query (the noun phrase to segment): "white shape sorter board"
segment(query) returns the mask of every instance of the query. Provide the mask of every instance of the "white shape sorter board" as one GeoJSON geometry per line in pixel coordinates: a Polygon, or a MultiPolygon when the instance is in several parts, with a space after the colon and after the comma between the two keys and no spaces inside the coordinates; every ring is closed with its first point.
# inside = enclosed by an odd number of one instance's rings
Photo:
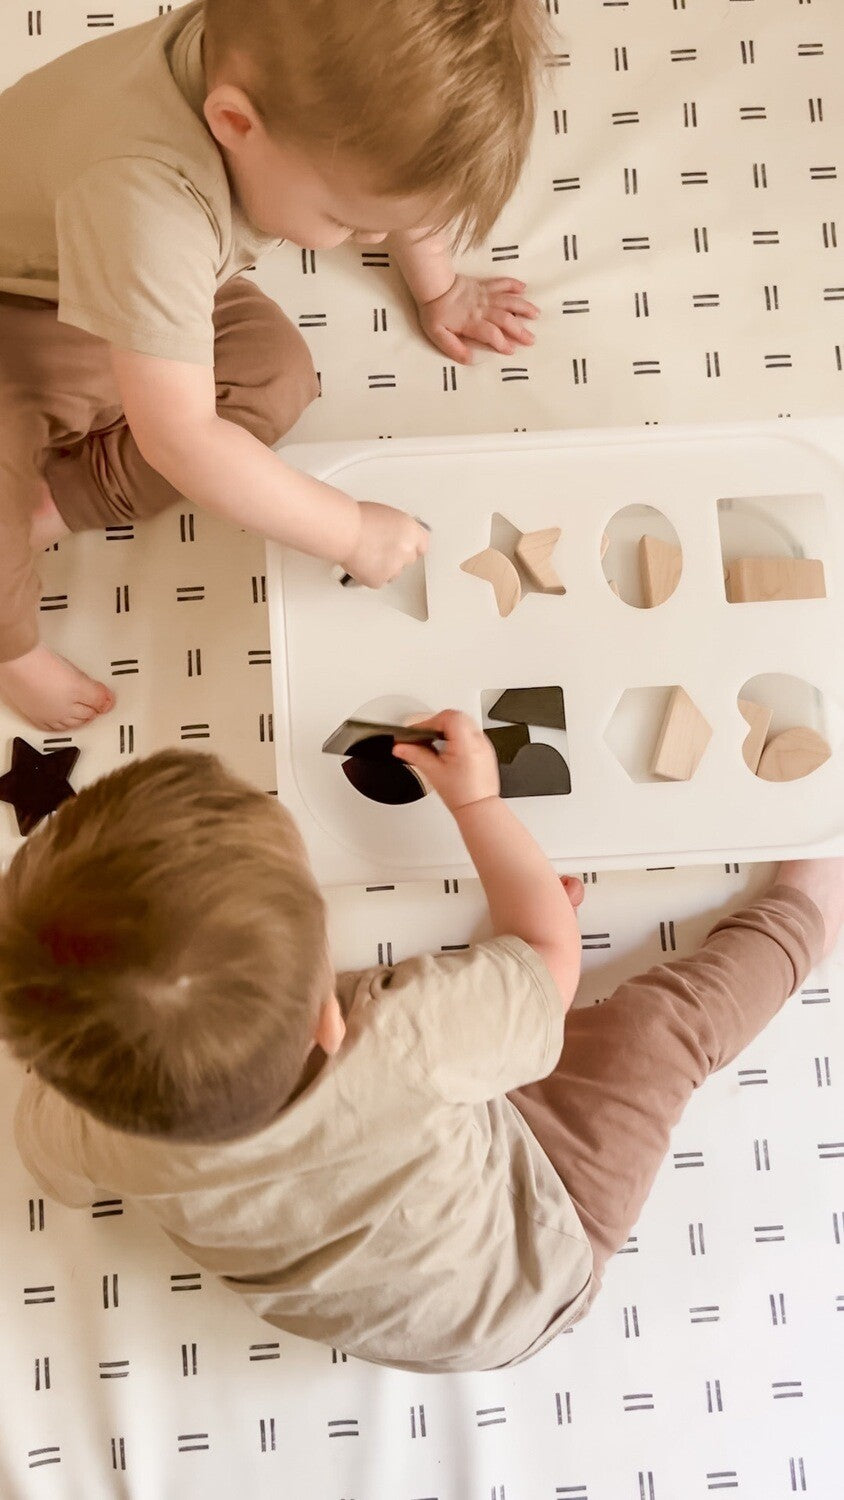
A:
{"type": "MultiPolygon", "coordinates": [[[[284,460],[360,498],[393,504],[425,520],[432,529],[426,568],[428,619],[424,622],[389,605],[388,594],[340,586],[331,566],[271,543],[267,549],[279,794],[303,830],[318,879],[325,884],[411,880],[470,872],[467,856],[453,821],[435,795],[395,808],[360,796],[341,772],[341,758],[320,751],[330,732],[376,699],[404,711],[458,707],[480,719],[493,694],[510,687],[561,685],[565,698],[570,795],[513,799],[510,804],[558,866],[577,869],[779,857],[844,851],[844,660],[844,420],[337,443],[285,448],[284,460]],[[752,506],[772,498],[787,521],[785,551],[824,559],[826,599],[733,605],[725,597],[718,500],[731,499],[752,506]],[[690,782],[634,781],[608,744],[604,733],[626,688],[679,685],[691,695],[714,732],[698,769],[690,782]],[[814,725],[831,743],[833,756],[807,779],[769,783],[750,773],[740,754],[747,727],[735,703],[745,683],[761,674],[786,674],[816,688],[814,725]],[[672,523],[683,548],[683,574],[671,599],[651,610],[633,608],[609,590],[600,559],[602,533],[618,510],[638,504],[652,506],[672,523]],[[553,562],[566,588],[565,596],[527,594],[510,617],[500,618],[490,584],[461,571],[459,563],[488,545],[495,512],[523,531],[561,527],[553,562]]],[[[531,738],[554,740],[554,734],[531,729],[531,738]]]]}

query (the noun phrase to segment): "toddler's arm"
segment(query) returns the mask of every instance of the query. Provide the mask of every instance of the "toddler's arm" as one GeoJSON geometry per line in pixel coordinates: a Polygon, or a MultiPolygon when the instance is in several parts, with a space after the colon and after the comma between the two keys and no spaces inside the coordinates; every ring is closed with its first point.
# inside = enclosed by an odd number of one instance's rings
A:
{"type": "Polygon", "coordinates": [[[211,368],[111,348],[112,365],[128,423],[143,458],[193,504],[310,555],[340,563],[357,581],[378,588],[427,550],[428,534],[412,517],[389,506],[355,500],[338,489],[294,469],[242,427],[217,415],[214,373],[211,368]]]}
{"type": "Polygon", "coordinates": [[[571,1004],[580,974],[581,943],[571,897],[537,843],[499,795],[498,765],[491,743],[470,717],[450,709],[422,722],[422,727],[438,730],[446,744],[439,753],[418,744],[396,744],[393,755],[423,772],[454,816],[484,889],[496,935],[511,934],[521,938],[542,956],[559,989],[566,1009],[571,1004]]]}
{"type": "Polygon", "coordinates": [[[537,318],[539,309],[524,299],[525,283],[509,278],[481,279],[456,273],[446,236],[422,231],[395,232],[390,238],[391,250],[417,304],[421,327],[431,342],[449,358],[461,363],[472,363],[471,343],[485,345],[503,354],[512,354],[515,345],[533,345],[534,337],[521,320],[537,318]]]}

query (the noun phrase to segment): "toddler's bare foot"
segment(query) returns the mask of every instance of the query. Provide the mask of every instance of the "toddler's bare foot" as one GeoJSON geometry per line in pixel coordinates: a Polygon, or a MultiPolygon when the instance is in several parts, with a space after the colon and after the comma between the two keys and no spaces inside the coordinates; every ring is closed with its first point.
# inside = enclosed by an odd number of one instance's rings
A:
{"type": "Polygon", "coordinates": [[[0,696],[14,709],[38,728],[44,730],[76,729],[88,723],[98,715],[109,711],[115,704],[114,694],[102,683],[96,681],[42,644],[38,644],[30,651],[17,659],[0,664],[0,696]]]}
{"type": "Polygon", "coordinates": [[[69,529],[61,517],[56,507],[48,484],[45,479],[42,484],[42,497],[37,509],[33,514],[30,532],[30,545],[33,551],[43,551],[69,534],[69,529]]]}
{"type": "Polygon", "coordinates": [[[803,892],[820,910],[824,923],[825,932],[824,957],[834,948],[844,921],[844,857],[786,861],[780,865],[775,877],[775,883],[790,886],[803,892]]]}

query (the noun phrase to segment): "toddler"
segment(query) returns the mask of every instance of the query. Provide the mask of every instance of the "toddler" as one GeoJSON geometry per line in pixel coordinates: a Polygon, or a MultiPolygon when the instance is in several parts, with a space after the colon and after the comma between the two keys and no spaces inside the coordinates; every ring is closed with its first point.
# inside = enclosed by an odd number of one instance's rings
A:
{"type": "Polygon", "coordinates": [[[467,362],[476,343],[506,354],[533,339],[524,322],[537,314],[519,281],[456,275],[448,247],[452,238],[476,242],[487,232],[515,186],[532,131],[536,77],[544,54],[545,14],[537,0],[199,0],[145,23],[88,43],[29,74],[0,95],[0,696],[41,729],[74,729],[113,706],[112,692],[38,642],[39,587],[32,555],[69,532],[118,524],[159,512],[181,497],[240,525],[341,565],[360,582],[377,588],[427,549],[426,531],[401,509],[356,500],[289,467],[269,450],[319,392],[304,340],[276,305],[240,274],[284,240],[316,248],[387,241],[416,301],[423,331],[450,360],[467,362]]]}
{"type": "Polygon", "coordinates": [[[171,750],[126,766],[82,792],[19,850],[0,886],[0,1031],[29,1069],[15,1128],[23,1160],[45,1192],[72,1206],[116,1194],[150,1211],[174,1242],[275,1326],[376,1362],[422,1371],[490,1369],[522,1361],[584,1315],[598,1291],[604,1266],[635,1225],[676,1123],[695,1088],[749,1044],[833,944],[844,917],[844,860],[784,863],[767,894],[717,923],[699,952],[625,982],[602,1004],[570,1009],[580,969],[579,880],[561,880],[499,794],[497,761],[489,741],[467,716],[448,711],[427,721],[445,740],[441,753],[408,744],[394,753],[426,774],[454,817],[486,891],[494,936],[461,952],[431,953],[357,973],[333,974],[320,895],[289,813],[229,775],[213,757],[171,750]]]}

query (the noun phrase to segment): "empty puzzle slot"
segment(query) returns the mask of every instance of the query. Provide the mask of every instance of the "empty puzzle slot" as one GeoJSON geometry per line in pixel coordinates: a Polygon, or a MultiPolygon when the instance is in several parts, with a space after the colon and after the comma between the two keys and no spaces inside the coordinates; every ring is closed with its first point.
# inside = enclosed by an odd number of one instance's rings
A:
{"type": "Polygon", "coordinates": [[[637,783],[692,780],[712,736],[712,729],[687,691],[680,685],[668,686],[648,686],[626,689],[618,701],[605,731],[606,742],[627,774],[637,783]]]}
{"type": "Polygon", "coordinates": [[[823,497],[816,494],[718,499],[718,517],[725,593],[728,602],[735,604],[825,598],[827,592],[823,558],[826,546],[826,519],[823,497]]]}
{"type": "Polygon", "coordinates": [[[334,570],[338,582],[364,599],[367,607],[385,607],[395,610],[421,622],[425,622],[429,619],[425,557],[419,557],[415,562],[407,566],[396,579],[376,590],[368,589],[358,585],[339,565],[334,570]]]}
{"type": "Polygon", "coordinates": [[[520,687],[482,691],[481,699],[484,730],[494,747],[499,764],[502,798],[566,795],[571,791],[563,688],[557,685],[537,687],[520,687]]]}
{"type": "Polygon", "coordinates": [[[746,682],[738,694],[737,707],[741,717],[738,724],[742,756],[748,768],[763,780],[781,782],[800,779],[810,775],[831,757],[833,747],[841,738],[842,714],[839,706],[830,702],[818,689],[806,681],[787,674],[761,674],[746,682]]]}
{"type": "Polygon", "coordinates": [[[664,514],[650,505],[634,504],[618,510],[608,523],[601,540],[601,562],[608,585],[614,594],[627,604],[640,609],[655,608],[670,598],[679,583],[682,571],[682,550],[676,530],[664,514]]]}
{"type": "Polygon", "coordinates": [[[491,585],[499,615],[505,617],[512,613],[526,594],[533,593],[562,596],[566,591],[552,559],[561,534],[560,528],[555,526],[523,532],[503,515],[494,513],[491,520],[489,545],[460,564],[462,571],[487,582],[491,585]]]}

